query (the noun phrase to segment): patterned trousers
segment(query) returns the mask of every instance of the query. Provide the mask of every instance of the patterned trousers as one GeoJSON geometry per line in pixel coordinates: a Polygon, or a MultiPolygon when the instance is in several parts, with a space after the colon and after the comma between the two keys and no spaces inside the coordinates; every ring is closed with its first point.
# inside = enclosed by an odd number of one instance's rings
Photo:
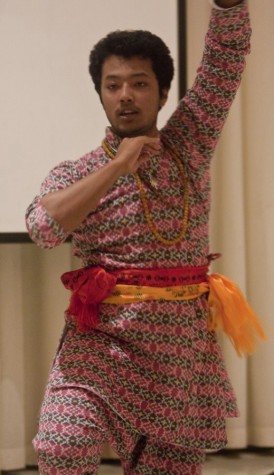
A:
{"type": "Polygon", "coordinates": [[[94,394],[82,388],[58,388],[52,387],[47,390],[41,411],[39,429],[38,433],[33,442],[34,447],[37,453],[39,470],[41,475],[97,475],[103,446],[108,443],[120,458],[125,475],[200,475],[205,457],[203,451],[191,450],[147,438],[132,430],[131,427],[94,394]]]}

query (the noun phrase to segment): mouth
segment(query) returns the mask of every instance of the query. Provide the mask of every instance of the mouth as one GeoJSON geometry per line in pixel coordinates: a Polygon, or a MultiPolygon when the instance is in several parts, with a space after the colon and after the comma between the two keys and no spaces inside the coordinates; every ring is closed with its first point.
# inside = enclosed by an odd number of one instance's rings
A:
{"type": "Polygon", "coordinates": [[[129,109],[123,109],[118,112],[118,116],[122,118],[129,119],[135,117],[138,113],[138,111],[137,110],[129,109]]]}

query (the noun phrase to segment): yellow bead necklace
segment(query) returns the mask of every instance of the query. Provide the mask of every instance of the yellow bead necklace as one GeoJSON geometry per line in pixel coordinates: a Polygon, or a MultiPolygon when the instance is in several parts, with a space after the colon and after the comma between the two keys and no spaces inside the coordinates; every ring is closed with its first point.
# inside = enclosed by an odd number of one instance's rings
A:
{"type": "MultiPolygon", "coordinates": [[[[186,172],[180,159],[175,153],[174,158],[179,170],[181,176],[183,180],[182,193],[182,200],[183,212],[181,229],[178,235],[174,238],[169,240],[163,237],[159,232],[154,224],[152,220],[144,187],[138,171],[133,174],[135,178],[138,186],[145,217],[150,230],[156,239],[166,246],[170,246],[176,244],[180,241],[184,239],[186,232],[188,224],[189,204],[189,199],[188,180],[186,172]]],[[[110,149],[110,147],[107,143],[105,139],[102,143],[102,148],[111,159],[114,159],[116,155],[116,150],[114,154],[110,149]]]]}

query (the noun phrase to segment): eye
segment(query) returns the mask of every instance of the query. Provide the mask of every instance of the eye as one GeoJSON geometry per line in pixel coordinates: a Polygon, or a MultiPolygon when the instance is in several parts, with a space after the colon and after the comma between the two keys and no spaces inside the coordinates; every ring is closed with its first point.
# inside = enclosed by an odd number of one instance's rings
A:
{"type": "Polygon", "coordinates": [[[108,90],[113,91],[115,91],[118,87],[119,86],[115,83],[110,83],[112,84],[109,84],[106,86],[108,90]]]}
{"type": "Polygon", "coordinates": [[[147,83],[144,81],[138,81],[136,84],[137,87],[139,88],[143,88],[147,86],[147,83]]]}

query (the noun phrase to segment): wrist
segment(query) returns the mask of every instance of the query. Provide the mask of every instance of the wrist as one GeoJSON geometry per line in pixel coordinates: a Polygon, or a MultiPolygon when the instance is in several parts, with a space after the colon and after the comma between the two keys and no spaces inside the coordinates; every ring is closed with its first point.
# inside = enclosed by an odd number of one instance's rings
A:
{"type": "Polygon", "coordinates": [[[244,0],[215,0],[215,3],[218,7],[226,9],[227,8],[231,8],[244,2],[242,1],[244,0]]]}

